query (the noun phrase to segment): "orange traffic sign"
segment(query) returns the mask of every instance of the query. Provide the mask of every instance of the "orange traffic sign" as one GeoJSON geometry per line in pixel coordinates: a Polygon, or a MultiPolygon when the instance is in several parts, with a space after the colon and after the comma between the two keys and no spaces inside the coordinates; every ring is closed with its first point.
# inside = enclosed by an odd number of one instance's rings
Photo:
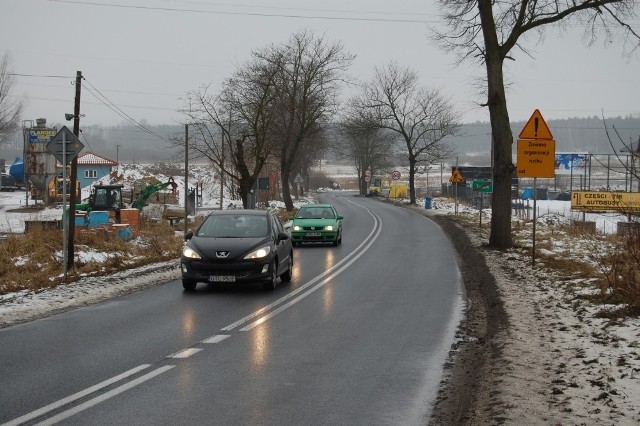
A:
{"type": "Polygon", "coordinates": [[[524,127],[519,136],[520,139],[532,139],[553,140],[553,137],[551,133],[547,124],[538,109],[536,109],[529,120],[524,127]]]}
{"type": "Polygon", "coordinates": [[[449,180],[450,183],[464,183],[464,179],[459,169],[459,168],[456,167],[456,168],[453,172],[449,180]]]}
{"type": "Polygon", "coordinates": [[[555,176],[555,140],[517,140],[517,177],[552,178],[555,176]]]}

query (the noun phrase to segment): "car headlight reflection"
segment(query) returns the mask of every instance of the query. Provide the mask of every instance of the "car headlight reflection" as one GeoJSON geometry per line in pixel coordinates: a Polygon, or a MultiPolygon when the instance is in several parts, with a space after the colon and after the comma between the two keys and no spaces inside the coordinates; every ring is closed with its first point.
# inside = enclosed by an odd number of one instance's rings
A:
{"type": "Polygon", "coordinates": [[[260,259],[265,257],[269,254],[271,250],[269,246],[265,246],[255,250],[250,253],[243,258],[246,259],[260,259]]]}
{"type": "Polygon", "coordinates": [[[201,259],[201,256],[195,251],[191,248],[187,246],[185,246],[182,253],[183,257],[191,259],[201,259]]]}

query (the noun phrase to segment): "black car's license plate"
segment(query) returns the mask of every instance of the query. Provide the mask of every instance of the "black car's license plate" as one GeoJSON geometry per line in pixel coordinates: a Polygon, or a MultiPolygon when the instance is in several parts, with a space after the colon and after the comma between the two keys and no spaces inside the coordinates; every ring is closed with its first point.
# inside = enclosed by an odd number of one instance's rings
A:
{"type": "Polygon", "coordinates": [[[307,232],[305,235],[308,237],[320,237],[322,234],[319,232],[307,232]]]}
{"type": "Polygon", "coordinates": [[[237,278],[233,275],[212,275],[208,278],[210,282],[235,282],[237,278]]]}

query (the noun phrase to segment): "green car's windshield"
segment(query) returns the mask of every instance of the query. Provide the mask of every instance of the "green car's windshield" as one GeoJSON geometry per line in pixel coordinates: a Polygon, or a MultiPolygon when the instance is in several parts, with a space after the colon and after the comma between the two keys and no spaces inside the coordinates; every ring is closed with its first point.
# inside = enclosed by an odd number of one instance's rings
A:
{"type": "Polygon", "coordinates": [[[297,212],[296,218],[301,219],[335,219],[335,215],[331,208],[313,207],[308,207],[306,208],[302,208],[297,212]]]}

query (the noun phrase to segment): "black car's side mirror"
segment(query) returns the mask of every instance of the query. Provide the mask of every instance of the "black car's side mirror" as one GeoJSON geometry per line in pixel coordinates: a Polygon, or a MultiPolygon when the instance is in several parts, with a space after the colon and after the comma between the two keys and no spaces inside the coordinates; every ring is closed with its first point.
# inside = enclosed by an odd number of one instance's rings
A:
{"type": "Polygon", "coordinates": [[[284,232],[279,232],[278,235],[278,241],[281,241],[286,240],[290,238],[289,234],[288,234],[284,232]]]}
{"type": "Polygon", "coordinates": [[[189,231],[185,233],[184,238],[186,240],[190,240],[193,236],[193,232],[191,231],[189,231]]]}

